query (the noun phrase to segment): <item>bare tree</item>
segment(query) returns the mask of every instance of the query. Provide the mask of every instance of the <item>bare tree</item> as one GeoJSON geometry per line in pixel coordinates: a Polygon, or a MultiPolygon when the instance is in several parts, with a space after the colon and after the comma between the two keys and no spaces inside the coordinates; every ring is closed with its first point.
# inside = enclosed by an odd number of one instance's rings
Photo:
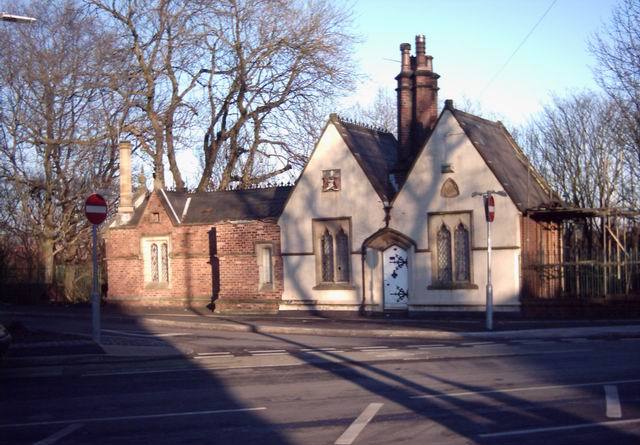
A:
{"type": "Polygon", "coordinates": [[[354,77],[350,49],[354,39],[348,32],[349,14],[327,0],[223,0],[215,2],[196,0],[131,1],[127,0],[87,0],[98,10],[108,14],[120,37],[120,52],[123,57],[120,79],[113,79],[117,90],[134,108],[137,119],[122,129],[134,135],[143,151],[152,158],[157,179],[163,186],[165,157],[177,188],[184,189],[185,183],[176,160],[176,150],[187,147],[196,133],[201,135],[202,170],[197,182],[197,189],[226,188],[232,183],[248,188],[290,169],[308,149],[291,140],[290,135],[306,124],[309,109],[316,109],[340,91],[347,91],[354,77]]]}
{"type": "Polygon", "coordinates": [[[624,124],[623,130],[626,137],[625,144],[634,153],[636,160],[634,167],[637,173],[640,162],[640,0],[622,0],[614,10],[609,25],[591,39],[589,46],[591,51],[596,56],[596,64],[593,71],[598,83],[619,107],[624,124]]]}
{"type": "Polygon", "coordinates": [[[576,207],[596,208],[637,204],[638,196],[629,188],[633,186],[630,176],[629,161],[623,149],[619,125],[620,119],[619,108],[608,98],[599,96],[594,92],[587,92],[570,95],[564,98],[556,97],[550,105],[546,106],[539,116],[533,119],[529,126],[519,133],[520,142],[532,161],[565,201],[576,207]]]}
{"type": "Polygon", "coordinates": [[[22,11],[39,19],[28,27],[1,28],[0,33],[0,74],[2,113],[0,117],[1,138],[0,153],[0,179],[5,182],[3,204],[12,206],[11,218],[3,218],[3,231],[34,240],[42,256],[45,283],[53,283],[55,264],[74,263],[86,258],[87,225],[82,210],[85,197],[93,191],[110,188],[117,170],[117,128],[125,115],[120,103],[106,88],[102,55],[110,53],[111,35],[100,27],[100,21],[75,1],[33,2],[18,5],[22,11]]]}
{"type": "Polygon", "coordinates": [[[395,92],[383,88],[379,88],[371,104],[367,105],[357,104],[350,109],[346,110],[343,114],[352,119],[377,127],[385,129],[395,135],[397,134],[397,100],[395,92]]]}

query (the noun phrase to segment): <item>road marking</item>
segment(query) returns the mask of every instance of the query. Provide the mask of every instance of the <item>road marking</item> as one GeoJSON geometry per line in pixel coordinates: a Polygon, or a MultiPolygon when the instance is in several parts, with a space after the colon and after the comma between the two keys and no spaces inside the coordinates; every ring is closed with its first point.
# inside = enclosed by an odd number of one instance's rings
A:
{"type": "Polygon", "coordinates": [[[334,351],[337,349],[333,347],[325,347],[323,348],[305,348],[298,350],[301,352],[308,352],[327,351],[334,351]]]}
{"type": "Polygon", "coordinates": [[[604,385],[606,404],[606,416],[609,418],[622,418],[621,408],[617,386],[613,385],[604,385]]]}
{"type": "Polygon", "coordinates": [[[373,350],[388,349],[388,346],[365,346],[361,347],[355,347],[352,349],[365,351],[368,350],[373,350]]]}
{"type": "Polygon", "coordinates": [[[472,346],[483,345],[496,344],[496,342],[492,341],[485,341],[481,342],[466,342],[460,343],[460,345],[465,346],[472,346]]]}
{"type": "Polygon", "coordinates": [[[500,432],[498,433],[491,433],[479,434],[479,437],[487,438],[496,437],[504,437],[511,436],[532,434],[550,432],[563,431],[607,426],[623,425],[640,423],[640,419],[627,419],[629,420],[606,421],[562,426],[552,427],[533,428],[500,432]]]}
{"type": "Polygon", "coordinates": [[[550,340],[513,340],[511,341],[513,344],[530,345],[537,345],[548,344],[550,340]]]}
{"type": "Polygon", "coordinates": [[[249,350],[248,352],[252,354],[256,354],[273,353],[282,353],[287,351],[283,349],[277,349],[275,350],[249,350]]]}
{"type": "Polygon", "coordinates": [[[353,442],[361,432],[377,413],[383,405],[382,403],[370,403],[365,409],[335,442],[335,445],[351,445],[353,442]]]}
{"type": "Polygon", "coordinates": [[[455,346],[451,345],[431,345],[433,346],[426,347],[422,347],[416,348],[420,350],[439,349],[446,349],[455,348],[455,346]]]}
{"type": "Polygon", "coordinates": [[[127,420],[150,419],[160,418],[181,417],[203,415],[220,414],[242,412],[266,410],[266,407],[257,407],[253,408],[246,408],[228,409],[201,411],[196,411],[172,413],[144,415],[122,416],[95,418],[72,419],[66,420],[20,423],[10,424],[1,424],[0,428],[25,427],[38,426],[53,425],[73,423],[91,423],[115,421],[127,420]]]}
{"type": "Polygon", "coordinates": [[[423,344],[421,345],[408,345],[404,347],[409,348],[423,348],[440,347],[444,347],[449,345],[439,344],[423,344]]]}
{"type": "Polygon", "coordinates": [[[204,352],[196,354],[199,356],[209,356],[228,355],[232,353],[229,351],[220,351],[218,352],[204,352]]]}
{"type": "Polygon", "coordinates": [[[492,394],[501,393],[519,392],[543,390],[551,389],[572,388],[609,385],[615,385],[633,383],[640,383],[640,379],[634,379],[630,380],[607,381],[603,382],[593,382],[577,384],[561,385],[554,385],[536,386],[500,389],[480,391],[469,391],[453,393],[422,395],[412,396],[411,399],[426,399],[437,398],[454,397],[472,395],[492,394]]]}
{"type": "Polygon", "coordinates": [[[186,333],[167,333],[147,334],[143,334],[124,331],[113,330],[107,329],[103,329],[100,331],[104,332],[126,336],[139,337],[151,338],[156,337],[167,337],[184,336],[191,335],[186,333]]]}
{"type": "Polygon", "coordinates": [[[75,423],[70,425],[54,434],[38,442],[34,443],[34,445],[51,445],[70,434],[84,426],[83,424],[79,423],[75,423]]]}

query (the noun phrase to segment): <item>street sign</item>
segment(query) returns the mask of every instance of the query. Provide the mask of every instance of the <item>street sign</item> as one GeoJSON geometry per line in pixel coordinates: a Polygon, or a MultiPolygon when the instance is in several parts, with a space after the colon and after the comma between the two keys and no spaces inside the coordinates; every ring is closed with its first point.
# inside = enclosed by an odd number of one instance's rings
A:
{"type": "Polygon", "coordinates": [[[106,219],[107,215],[108,208],[107,204],[105,200],[101,195],[97,194],[92,194],[86,199],[85,206],[85,214],[87,218],[92,224],[97,225],[101,224],[106,219]]]}
{"type": "Polygon", "coordinates": [[[495,213],[495,205],[494,198],[492,194],[488,194],[488,195],[484,197],[485,211],[486,221],[488,222],[492,222],[494,221],[495,213]]]}

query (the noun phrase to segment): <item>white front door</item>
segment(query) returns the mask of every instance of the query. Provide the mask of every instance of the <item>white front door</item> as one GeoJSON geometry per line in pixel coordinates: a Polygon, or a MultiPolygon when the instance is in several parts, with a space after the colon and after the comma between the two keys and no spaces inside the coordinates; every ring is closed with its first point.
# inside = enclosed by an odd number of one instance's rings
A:
{"type": "Polygon", "coordinates": [[[409,296],[408,254],[406,250],[394,245],[385,250],[383,254],[383,275],[384,297],[384,309],[407,309],[409,296]]]}

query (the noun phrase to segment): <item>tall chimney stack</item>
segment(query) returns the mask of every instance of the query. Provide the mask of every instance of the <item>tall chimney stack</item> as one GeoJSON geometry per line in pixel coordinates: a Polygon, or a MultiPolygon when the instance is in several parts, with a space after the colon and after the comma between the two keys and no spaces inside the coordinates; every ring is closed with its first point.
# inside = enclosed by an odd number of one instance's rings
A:
{"type": "Polygon", "coordinates": [[[397,84],[397,108],[398,154],[400,163],[404,164],[410,161],[412,140],[411,132],[413,117],[413,83],[412,79],[413,73],[410,53],[411,49],[411,45],[407,43],[400,44],[401,58],[401,72],[396,76],[397,84]]]}
{"type": "Polygon", "coordinates": [[[121,141],[119,144],[119,149],[120,161],[119,165],[120,181],[120,197],[118,209],[118,215],[121,222],[128,222],[134,210],[133,206],[132,197],[131,159],[131,143],[127,141],[121,141]]]}
{"type": "Polygon", "coordinates": [[[431,131],[434,127],[438,116],[437,101],[437,94],[438,90],[437,81],[440,76],[432,71],[432,56],[426,55],[425,40],[424,35],[417,35],[415,39],[416,43],[416,65],[414,73],[413,86],[413,98],[414,108],[412,132],[412,155],[415,155],[424,144],[431,131]]]}
{"type": "Polygon", "coordinates": [[[408,167],[426,141],[436,122],[438,113],[437,104],[437,95],[438,89],[437,82],[439,75],[433,72],[432,63],[432,56],[426,55],[425,35],[419,35],[415,37],[416,49],[416,57],[411,57],[411,45],[407,43],[400,44],[401,56],[401,72],[396,76],[397,84],[397,96],[398,108],[397,112],[398,126],[398,166],[401,170],[408,167]]]}

